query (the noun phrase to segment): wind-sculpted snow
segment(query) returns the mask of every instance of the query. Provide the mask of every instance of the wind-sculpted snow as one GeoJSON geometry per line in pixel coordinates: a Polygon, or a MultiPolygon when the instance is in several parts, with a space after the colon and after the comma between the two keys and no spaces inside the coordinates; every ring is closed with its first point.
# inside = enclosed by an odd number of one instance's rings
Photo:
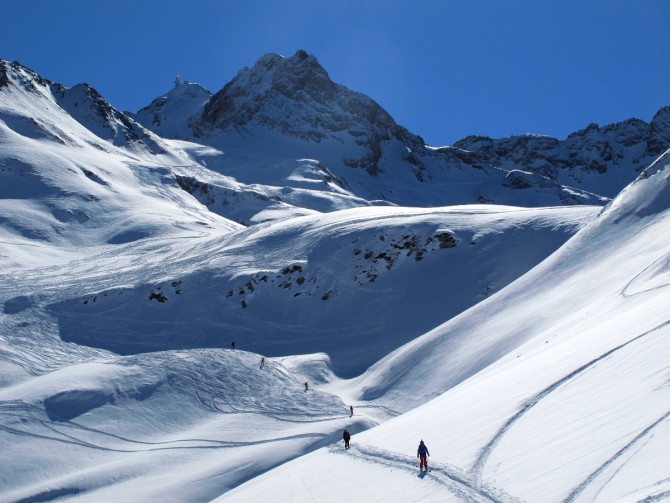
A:
{"type": "Polygon", "coordinates": [[[57,276],[43,275],[44,304],[58,319],[61,339],[126,354],[169,349],[228,347],[233,339],[244,349],[275,356],[326,351],[331,357],[335,373],[346,376],[356,375],[390,351],[498,291],[548,255],[597,213],[598,208],[527,210],[481,206],[434,210],[416,210],[389,208],[363,208],[260,225],[214,240],[205,240],[197,247],[169,253],[163,243],[134,269],[120,268],[125,256],[134,256],[152,246],[129,243],[126,250],[117,249],[113,255],[91,259],[118,273],[91,282],[86,268],[74,267],[67,289],[62,287],[57,276]],[[169,262],[154,263],[151,257],[170,257],[169,262]]]}
{"type": "Polygon", "coordinates": [[[233,350],[202,350],[198,351],[159,353],[73,365],[0,390],[0,441],[4,468],[1,476],[3,501],[36,501],[61,491],[95,501],[106,501],[125,496],[130,501],[173,498],[183,501],[210,499],[261,471],[336,439],[345,422],[354,432],[370,425],[363,417],[350,420],[345,406],[337,397],[315,390],[305,391],[302,383],[279,362],[268,358],[262,368],[258,355],[233,350]],[[155,476],[165,481],[149,489],[146,482],[155,476]],[[254,460],[254,452],[273,457],[254,460]],[[238,465],[247,465],[246,470],[237,470],[238,465]]]}
{"type": "Polygon", "coordinates": [[[19,65],[1,62],[10,82],[0,92],[0,237],[14,251],[2,255],[3,270],[19,266],[31,254],[37,264],[44,261],[41,255],[54,256],[76,247],[88,249],[107,243],[118,243],[149,236],[187,235],[205,230],[212,234],[226,233],[241,226],[210,213],[177,185],[173,170],[182,165],[195,164],[186,152],[159,139],[112,108],[89,86],[68,89],[52,84],[19,65]],[[76,120],[57,103],[78,113],[76,120]]]}

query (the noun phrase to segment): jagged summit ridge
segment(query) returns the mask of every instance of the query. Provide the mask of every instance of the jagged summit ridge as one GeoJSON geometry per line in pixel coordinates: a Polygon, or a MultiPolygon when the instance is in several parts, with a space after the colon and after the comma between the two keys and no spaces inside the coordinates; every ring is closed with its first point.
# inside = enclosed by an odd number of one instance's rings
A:
{"type": "MultiPolygon", "coordinates": [[[[168,152],[163,140],[124,113],[111,106],[90,84],[82,83],[69,88],[50,81],[18,63],[0,60],[0,91],[23,93],[42,104],[48,109],[48,103],[55,104],[82,126],[99,138],[116,146],[126,146],[135,151],[152,154],[163,154],[168,152]]],[[[30,119],[33,136],[54,139],[66,144],[76,144],[75,140],[50,121],[34,115],[30,119]]],[[[19,119],[14,110],[10,115],[25,123],[28,118],[19,119]]]]}
{"type": "MultiPolygon", "coordinates": [[[[433,148],[425,145],[423,139],[397,124],[390,114],[372,99],[334,82],[313,55],[300,51],[289,58],[273,53],[262,56],[253,66],[242,69],[232,81],[206,101],[192,102],[192,116],[166,113],[168,106],[150,120],[136,117],[146,127],[169,137],[188,139],[224,150],[239,147],[243,138],[246,151],[263,150],[276,157],[317,159],[338,177],[348,180],[358,196],[368,199],[382,199],[403,205],[442,205],[474,202],[523,205],[570,204],[604,204],[630,182],[662,152],[670,146],[670,112],[663,108],[649,124],[636,118],[600,127],[594,123],[563,140],[539,135],[523,135],[500,139],[471,135],[448,147],[433,148]],[[466,196],[456,189],[457,183],[480,187],[466,196]],[[162,124],[181,124],[177,131],[166,134],[162,124]],[[426,192],[427,184],[435,185],[434,191],[426,192]],[[419,193],[424,200],[416,200],[419,193]]],[[[270,183],[261,176],[258,181],[270,183]]]]}
{"type": "Polygon", "coordinates": [[[253,67],[244,69],[220,91],[214,95],[203,111],[202,118],[203,124],[222,130],[232,126],[254,126],[276,130],[288,135],[319,142],[334,133],[350,130],[354,135],[369,134],[372,130],[381,137],[388,139],[390,131],[397,125],[386,111],[370,98],[333,82],[314,56],[300,50],[294,56],[287,58],[277,54],[267,54],[259,59],[253,67]]]}
{"type": "Polygon", "coordinates": [[[603,126],[593,123],[561,140],[552,137],[529,134],[498,139],[480,136],[469,136],[455,143],[454,147],[471,153],[467,162],[484,166],[489,165],[508,170],[518,169],[539,174],[564,185],[575,187],[611,198],[615,196],[643,170],[670,146],[670,107],[665,107],[657,112],[650,123],[634,118],[603,126]]]}
{"type": "MultiPolygon", "coordinates": [[[[246,184],[298,188],[296,180],[304,177],[293,172],[296,159],[312,159],[349,188],[350,196],[369,202],[384,200],[392,204],[415,206],[438,206],[474,203],[489,203],[535,206],[562,204],[605,204],[657,157],[657,153],[670,147],[669,111],[662,108],[649,124],[636,119],[601,127],[593,124],[561,141],[547,136],[525,135],[496,140],[485,137],[467,137],[451,147],[433,148],[395,122],[388,112],[370,98],[334,82],[315,57],[301,50],[289,58],[276,54],[264,55],[250,68],[245,68],[215,96],[199,84],[179,84],[136,114],[118,112],[87,84],[66,88],[48,81],[15,63],[3,63],[2,80],[7,87],[14,83],[30,96],[38,96],[55,103],[96,136],[113,145],[152,154],[168,153],[171,148],[162,138],[186,140],[216,149],[193,151],[196,159],[210,170],[246,184]]],[[[198,182],[209,187],[208,175],[198,182]]]]}

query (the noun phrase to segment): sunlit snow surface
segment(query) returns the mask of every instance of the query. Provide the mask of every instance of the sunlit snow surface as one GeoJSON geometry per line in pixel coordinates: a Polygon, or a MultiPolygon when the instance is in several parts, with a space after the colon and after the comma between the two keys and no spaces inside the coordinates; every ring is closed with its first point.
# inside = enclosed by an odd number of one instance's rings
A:
{"type": "Polygon", "coordinates": [[[393,500],[466,501],[662,501],[670,499],[670,461],[670,327],[670,238],[670,163],[667,155],[631,185],[592,223],[547,260],[495,296],[384,358],[362,377],[358,388],[377,387],[397,401],[432,392],[447,392],[408,413],[353,437],[350,452],[335,445],[289,463],[224,495],[219,501],[253,501],[268,493],[283,501],[327,500],[334,491],[345,501],[393,500]],[[432,471],[420,476],[414,454],[420,438],[430,447],[432,471]],[[486,357],[488,366],[475,374],[486,357]]]}
{"type": "MultiPolygon", "coordinates": [[[[62,88],[17,65],[0,79],[0,502],[75,501],[416,501],[659,501],[670,498],[669,292],[670,280],[670,167],[664,157],[607,207],[528,208],[486,205],[422,208],[400,207],[369,197],[382,189],[401,192],[398,201],[471,198],[472,180],[483,175],[468,173],[441,193],[410,181],[410,172],[380,182],[356,170],[350,181],[370,183],[351,188],[298,141],[288,144],[271,135],[233,148],[198,145],[188,136],[167,141],[111,107],[89,85],[62,88]],[[432,472],[420,476],[414,453],[422,437],[430,447],[432,472]],[[344,452],[340,438],[345,427],[353,434],[352,449],[344,452]]],[[[204,106],[209,93],[195,84],[169,93],[179,99],[151,105],[176,119],[161,125],[178,138],[179,123],[204,106]]],[[[554,191],[530,193],[528,201],[511,189],[503,194],[534,205],[555,199],[554,191]]],[[[499,177],[489,183],[491,192],[501,190],[499,177]]]]}

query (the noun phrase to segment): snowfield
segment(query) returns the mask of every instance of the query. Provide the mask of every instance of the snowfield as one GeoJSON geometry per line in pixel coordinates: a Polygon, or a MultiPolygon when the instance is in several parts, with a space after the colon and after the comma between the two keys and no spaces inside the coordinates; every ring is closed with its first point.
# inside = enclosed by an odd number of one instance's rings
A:
{"type": "MultiPolygon", "coordinates": [[[[388,403],[414,405],[429,393],[441,395],[388,422],[353,437],[350,452],[334,446],[295,460],[229,492],[217,501],[255,501],[268,492],[283,501],[327,500],[335,490],[338,498],[349,501],[413,500],[424,496],[432,501],[662,501],[670,498],[667,468],[670,464],[670,343],[670,320],[667,309],[670,302],[670,153],[666,155],[616,198],[606,210],[547,260],[490,299],[401,348],[372,367],[353,388],[365,393],[381,386],[388,403]],[[432,471],[419,477],[414,453],[421,438],[430,447],[432,471]]],[[[335,386],[352,394],[351,388],[338,382],[335,386]]]]}
{"type": "Polygon", "coordinates": [[[300,51],[291,58],[267,54],[214,95],[195,83],[178,86],[135,114],[118,112],[87,84],[64,88],[15,63],[0,61],[0,503],[47,501],[102,502],[312,501],[670,502],[670,152],[642,171],[670,140],[670,110],[663,108],[649,125],[637,120],[578,132],[563,141],[531,135],[500,140],[470,136],[452,147],[431,148],[399,125],[372,99],[333,83],[314,57],[300,51]],[[430,449],[429,473],[419,473],[415,450],[422,438],[430,449]],[[353,434],[351,450],[343,450],[343,429],[353,434]]]}

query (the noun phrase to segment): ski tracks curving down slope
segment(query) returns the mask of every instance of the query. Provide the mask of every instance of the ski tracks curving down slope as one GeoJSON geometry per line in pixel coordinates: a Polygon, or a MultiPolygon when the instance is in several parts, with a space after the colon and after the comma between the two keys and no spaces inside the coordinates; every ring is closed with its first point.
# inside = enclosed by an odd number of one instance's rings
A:
{"type": "MultiPolygon", "coordinates": [[[[474,491],[501,502],[508,498],[531,502],[558,501],[572,502],[659,501],[667,500],[670,433],[670,389],[668,385],[670,321],[667,316],[670,294],[666,263],[670,247],[670,153],[651,166],[591,223],[548,259],[497,294],[381,360],[347,389],[350,398],[372,396],[372,404],[393,406],[398,410],[419,406],[351,439],[360,450],[352,456],[336,456],[333,451],[321,450],[269,472],[229,493],[231,501],[269,492],[295,499],[323,499],[333,487],[331,477],[343,482],[338,495],[349,501],[367,501],[371,493],[384,500],[429,499],[450,501],[435,488],[420,485],[431,478],[414,480],[397,473],[399,466],[385,459],[405,460],[409,467],[419,439],[424,439],[431,452],[430,464],[447,468],[474,491]],[[307,472],[312,483],[301,487],[287,476],[307,472]],[[357,460],[367,452],[381,461],[365,467],[357,460]],[[437,396],[421,405],[422,398],[437,396]]],[[[345,390],[342,382],[333,382],[324,388],[345,390]]]]}

